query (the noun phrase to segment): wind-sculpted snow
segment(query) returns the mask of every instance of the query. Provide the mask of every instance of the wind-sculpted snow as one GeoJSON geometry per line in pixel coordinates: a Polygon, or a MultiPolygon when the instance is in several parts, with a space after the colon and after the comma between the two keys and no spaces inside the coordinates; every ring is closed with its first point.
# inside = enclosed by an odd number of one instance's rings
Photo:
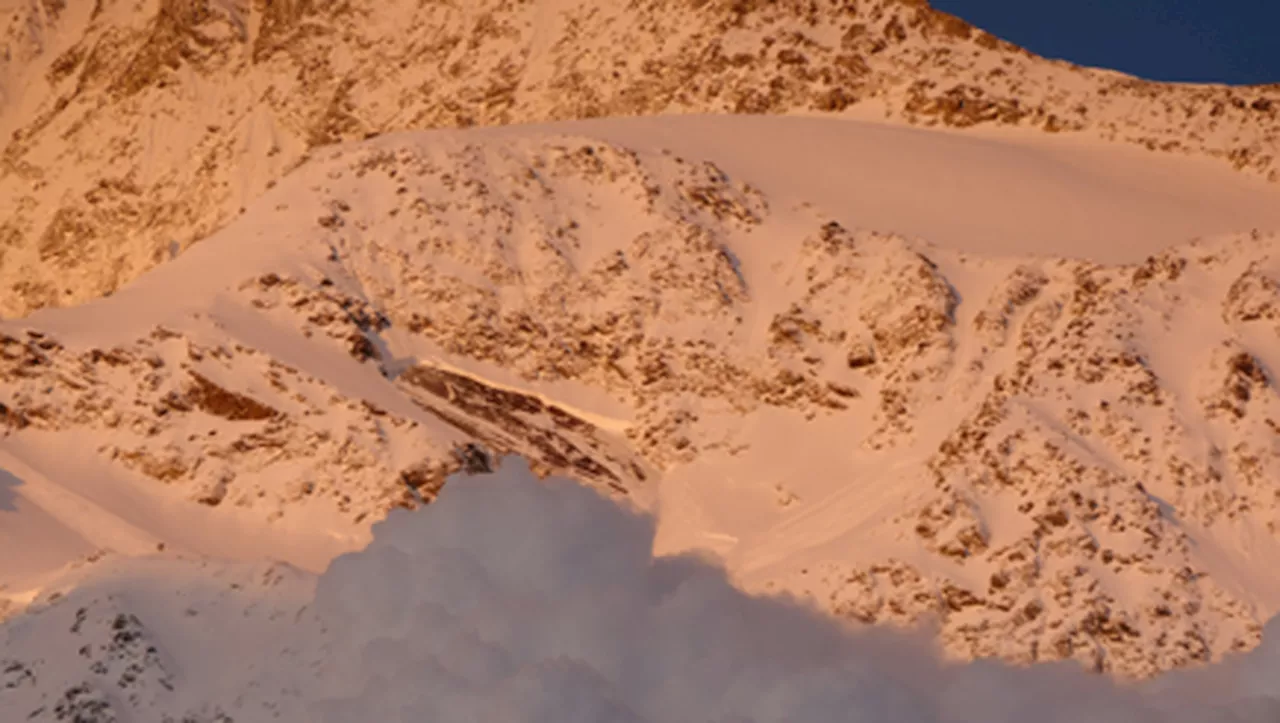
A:
{"type": "Polygon", "coordinates": [[[880,723],[1021,723],[1027,720],[1104,723],[1270,723],[1280,711],[1277,629],[1270,629],[1262,648],[1227,664],[1127,688],[1066,663],[1018,669],[991,662],[948,664],[935,657],[925,634],[849,626],[786,598],[750,597],[732,586],[722,569],[697,557],[653,557],[654,522],[565,479],[538,480],[520,458],[506,458],[495,474],[454,478],[430,508],[396,512],[377,526],[369,548],[338,558],[317,580],[281,566],[227,567],[170,560],[136,561],[124,572],[91,583],[2,629],[0,706],[20,719],[115,723],[151,721],[373,723],[484,721],[554,723],[715,721],[721,723],[876,721],[880,723]]]}

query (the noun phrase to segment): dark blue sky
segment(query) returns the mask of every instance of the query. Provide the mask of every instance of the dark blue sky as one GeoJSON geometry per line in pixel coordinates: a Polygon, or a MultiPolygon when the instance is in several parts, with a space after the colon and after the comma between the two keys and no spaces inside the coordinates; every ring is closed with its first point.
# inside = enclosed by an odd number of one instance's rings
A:
{"type": "Polygon", "coordinates": [[[1112,68],[1149,79],[1179,81],[1207,81],[1240,84],[1280,83],[1280,0],[932,0],[932,5],[1041,55],[1069,60],[1078,64],[1112,68]]]}

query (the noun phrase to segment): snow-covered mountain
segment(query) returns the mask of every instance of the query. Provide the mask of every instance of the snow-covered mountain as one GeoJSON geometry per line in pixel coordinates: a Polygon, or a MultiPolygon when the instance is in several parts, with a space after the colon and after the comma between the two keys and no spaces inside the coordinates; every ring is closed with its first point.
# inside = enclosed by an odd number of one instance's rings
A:
{"type": "MultiPolygon", "coordinates": [[[[373,700],[384,719],[673,720],[742,714],[690,702],[739,685],[759,720],[785,719],[818,686],[815,711],[881,686],[848,672],[882,657],[878,626],[928,625],[947,656],[1024,663],[1068,660],[1119,678],[1143,679],[1254,649],[1280,605],[1280,392],[1280,185],[1275,184],[1276,90],[1160,85],[1039,59],[919,3],[585,3],[100,3],[11,3],[0,130],[12,134],[0,171],[0,358],[0,591],[6,606],[0,708],[57,720],[367,719],[373,700]],[[809,659],[769,638],[746,640],[733,652],[782,656],[690,693],[644,677],[649,665],[692,666],[687,637],[739,596],[652,632],[676,651],[624,654],[629,642],[549,648],[517,635],[497,608],[475,608],[481,622],[438,619],[440,599],[378,594],[377,581],[477,574],[448,604],[473,607],[485,594],[536,607],[552,631],[680,602],[673,590],[721,591],[720,573],[670,555],[711,555],[741,590],[792,594],[828,615],[796,628],[864,651],[809,659]],[[421,657],[396,671],[372,638],[407,636],[418,605],[460,641],[448,671],[476,700],[398,705],[393,682],[420,676],[421,657]],[[450,473],[489,471],[511,453],[538,474],[573,478],[653,523],[573,491],[555,504],[529,489],[433,506],[450,473]],[[571,571],[600,544],[598,564],[645,571],[639,589],[604,576],[579,589],[571,571]],[[213,658],[186,612],[207,603],[229,633],[213,658]],[[758,682],[794,664],[818,676],[766,704],[758,682]],[[281,654],[257,668],[226,671],[257,640],[281,654]],[[348,625],[367,604],[401,622],[380,629],[348,625]],[[462,539],[483,547],[484,564],[438,557],[462,539]],[[593,702],[572,715],[536,696],[539,688],[593,702]],[[395,528],[374,540],[370,526],[396,508],[420,509],[395,528]],[[487,567],[509,548],[529,567],[487,567]],[[527,570],[542,570],[568,587],[549,591],[527,570]],[[154,594],[170,582],[196,606],[154,594]],[[562,654],[586,668],[541,667],[562,654]],[[422,560],[413,535],[436,535],[422,560]]],[[[952,670],[913,648],[900,667],[938,667],[867,715],[906,720],[1017,720],[1062,698],[1121,718],[1210,712],[1127,697],[1097,680],[1044,693],[1028,678],[984,678],[983,666],[952,670]],[[996,712],[966,706],[998,683],[1027,697],[996,712]],[[933,683],[950,692],[909,710],[892,706],[933,683]]],[[[1266,646],[1222,670],[1260,670],[1214,693],[1213,705],[1275,692],[1266,646]]]]}
{"type": "MultiPolygon", "coordinates": [[[[768,164],[775,188],[662,148],[666,129],[708,123],[742,144],[729,158],[748,159],[759,138],[797,127],[830,126],[824,152],[841,156],[837,138],[904,156],[930,137],[929,164],[954,168],[974,139],[844,121],[726,118],[598,122],[574,127],[400,134],[329,149],[279,183],[227,228],[108,298],[4,324],[4,468],[19,480],[14,530],[46,540],[47,557],[9,573],[14,593],[39,587],[42,576],[102,547],[133,555],[160,550],[253,558],[272,555],[317,570],[336,552],[365,544],[369,524],[394,506],[415,506],[478,452],[524,454],[540,473],[560,473],[659,514],[659,551],[713,550],[746,588],[804,593],[837,615],[869,622],[909,622],[936,617],[952,654],[1026,661],[1071,658],[1120,675],[1144,676],[1254,646],[1280,599],[1271,569],[1277,553],[1280,400],[1271,371],[1280,361],[1280,271],[1275,233],[1245,232],[1186,242],[1137,263],[1107,265],[1047,255],[976,255],[958,234],[946,246],[858,227],[857,213],[830,214],[777,185],[809,162],[768,164]],[[631,147],[597,138],[629,136],[631,147]]],[[[1148,193],[1132,180],[1170,171],[1190,197],[1232,172],[1154,156],[1122,154],[1061,181],[1082,217],[1099,218],[1088,191],[1109,178],[1129,179],[1103,198],[1149,220],[1113,240],[1140,254],[1155,243],[1178,196],[1148,193]]],[[[1012,217],[998,213],[1007,202],[973,175],[968,191],[990,199],[953,218],[921,196],[919,210],[981,238],[1037,238],[1046,211],[1031,201],[1012,217]]],[[[1069,143],[983,139],[987,155],[1050,168],[1094,156],[1069,143]]],[[[1269,186],[1200,209],[1207,222],[1227,223],[1269,186]]],[[[877,177],[840,189],[876,204],[877,177]]]]}
{"type": "Polygon", "coordinates": [[[1152,84],[1108,71],[1085,69],[1040,59],[917,0],[679,0],[602,4],[589,0],[422,2],[415,0],[346,0],[342,2],[207,0],[8,0],[4,9],[4,68],[0,75],[0,200],[0,316],[100,297],[221,227],[319,146],[396,130],[667,113],[813,114],[882,119],[950,128],[1017,126],[1119,141],[1158,151],[1209,158],[1256,176],[1277,180],[1280,89],[1152,84]]]}

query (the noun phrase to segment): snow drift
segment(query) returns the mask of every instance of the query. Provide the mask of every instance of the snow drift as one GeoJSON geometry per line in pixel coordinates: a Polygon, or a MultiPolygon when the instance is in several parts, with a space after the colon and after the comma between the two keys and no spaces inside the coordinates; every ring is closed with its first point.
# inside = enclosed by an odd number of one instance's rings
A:
{"type": "Polygon", "coordinates": [[[853,628],[787,599],[749,596],[734,588],[720,567],[693,556],[653,557],[654,519],[616,506],[590,489],[562,480],[537,481],[523,460],[512,457],[495,474],[454,479],[435,504],[417,512],[397,511],[377,527],[369,548],[338,558],[317,581],[302,573],[201,573],[175,585],[172,572],[107,576],[102,583],[84,585],[52,606],[7,624],[1,654],[6,672],[0,707],[23,716],[60,710],[93,721],[160,720],[166,714],[201,721],[519,721],[555,723],[621,721],[939,721],[1274,721],[1280,710],[1278,626],[1269,627],[1261,648],[1213,667],[1127,688],[1066,662],[1020,669],[988,661],[965,664],[940,663],[924,635],[881,628],[853,628]],[[314,600],[280,590],[306,591],[314,580],[314,600]]]}

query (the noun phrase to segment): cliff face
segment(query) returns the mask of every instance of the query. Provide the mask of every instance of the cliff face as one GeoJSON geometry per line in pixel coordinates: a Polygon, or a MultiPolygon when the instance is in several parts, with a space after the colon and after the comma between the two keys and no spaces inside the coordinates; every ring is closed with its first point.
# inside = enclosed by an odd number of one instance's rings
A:
{"type": "Polygon", "coordinates": [[[716,0],[634,2],[607,8],[595,2],[484,0],[463,3],[162,0],[149,2],[32,0],[13,6],[4,21],[6,47],[0,119],[4,148],[0,166],[0,314],[9,317],[102,296],[224,225],[319,146],[395,130],[660,113],[748,113],[853,114],[944,127],[1022,126],[1137,144],[1156,151],[1207,156],[1275,181],[1280,89],[1157,84],[1041,59],[914,0],[770,3],[716,0]]]}

